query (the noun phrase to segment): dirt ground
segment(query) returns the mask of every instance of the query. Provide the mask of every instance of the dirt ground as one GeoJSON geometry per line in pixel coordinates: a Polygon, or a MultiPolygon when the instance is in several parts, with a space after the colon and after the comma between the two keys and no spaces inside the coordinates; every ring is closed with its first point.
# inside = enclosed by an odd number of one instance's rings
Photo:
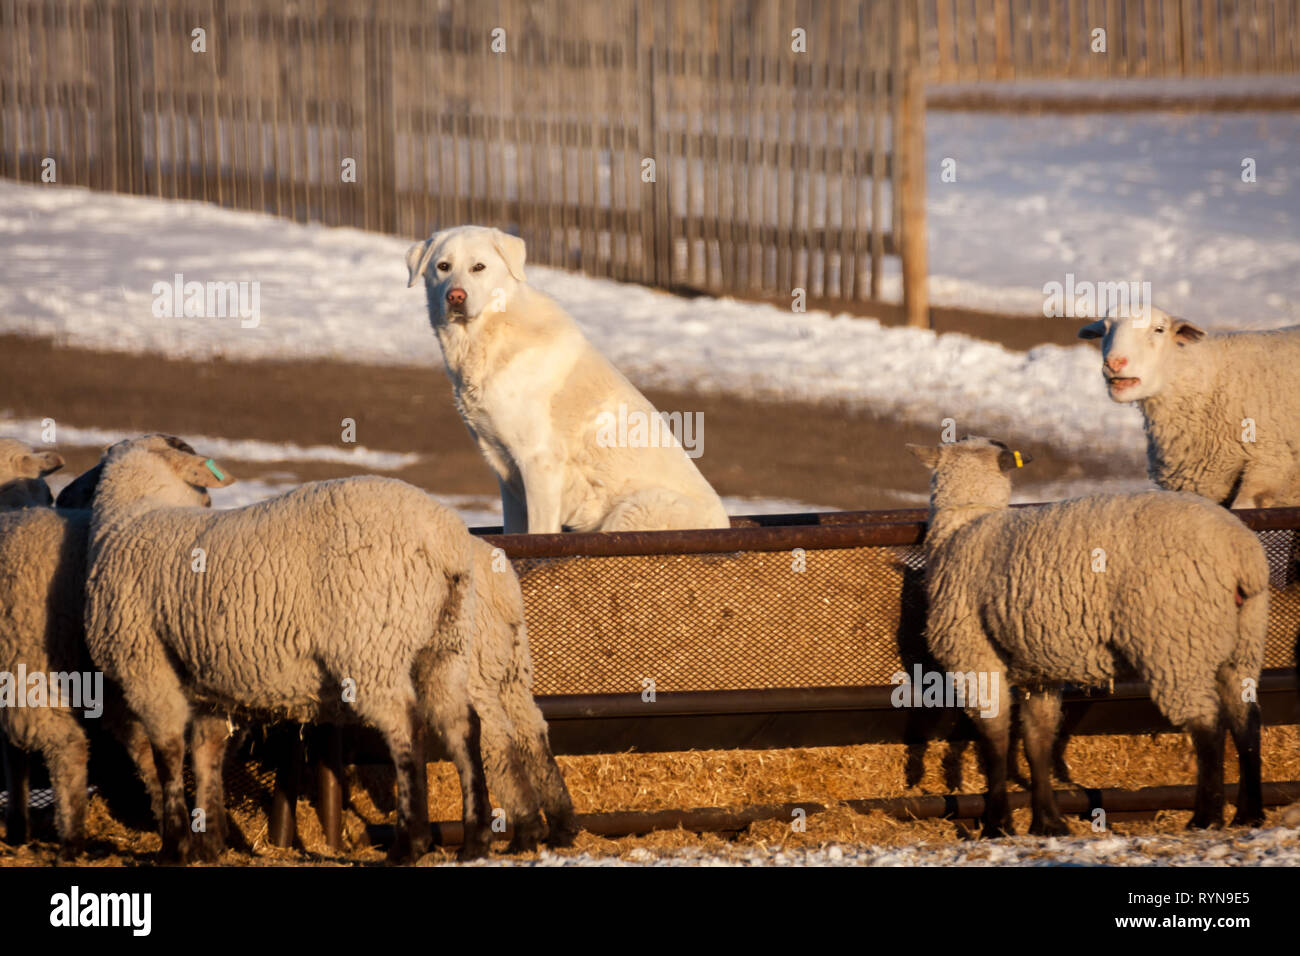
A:
{"type": "MultiPolygon", "coordinates": [[[[233,362],[175,360],[69,348],[18,336],[0,336],[0,411],[22,418],[52,418],[62,423],[128,431],[163,431],[189,438],[198,435],[338,446],[342,418],[355,419],[357,442],[371,449],[419,453],[421,461],[392,475],[440,494],[497,495],[496,483],[452,406],[449,384],[441,370],[374,366],[318,361],[233,362]]],[[[896,489],[923,495],[928,489],[924,471],[905,450],[904,443],[933,443],[939,440],[939,422],[930,428],[880,419],[861,409],[648,390],[658,408],[704,413],[704,454],[696,462],[721,495],[790,499],[849,510],[915,506],[916,500],[901,500],[896,489]]],[[[995,435],[1034,454],[1033,482],[1141,473],[1139,463],[1066,456],[1041,443],[1027,430],[995,435]]],[[[236,476],[247,479],[290,471],[303,482],[353,473],[346,465],[293,462],[228,463],[236,476]]],[[[71,475],[93,465],[97,449],[63,448],[71,475]]],[[[1058,321],[1004,320],[1059,331],[1058,321]]],[[[978,431],[979,422],[962,422],[962,431],[978,431]]]]}
{"type": "MultiPolygon", "coordinates": [[[[823,804],[828,810],[808,815],[802,832],[785,820],[763,821],[731,834],[696,833],[678,829],[614,839],[583,832],[572,849],[556,851],[639,860],[688,848],[720,854],[751,848],[954,843],[977,836],[966,822],[950,820],[899,821],[879,812],[860,814],[842,802],[867,797],[982,791],[983,781],[973,747],[934,742],[924,747],[883,745],[775,750],[558,757],[579,814],[709,807],[740,808],[801,802],[823,804]]],[[[226,852],[221,865],[369,865],[384,861],[383,849],[368,844],[367,827],[394,823],[391,769],[370,767],[352,771],[344,820],[346,849],[338,854],[327,849],[308,794],[298,803],[299,845],[287,850],[266,843],[267,773],[256,779],[228,773],[229,806],[247,847],[226,852]]],[[[1179,734],[1077,737],[1066,748],[1069,775],[1057,787],[1135,787],[1195,783],[1195,756],[1189,739],[1179,734]]],[[[92,805],[90,846],[78,865],[149,865],[160,843],[155,832],[130,827],[113,818],[98,795],[92,805]]],[[[1263,757],[1266,780],[1300,780],[1300,734],[1294,726],[1264,728],[1263,757]]],[[[1114,819],[1100,832],[1086,819],[1070,818],[1073,836],[1176,834],[1186,825],[1190,811],[1163,811],[1148,819],[1114,819]]],[[[450,764],[430,764],[430,818],[444,822],[459,818],[459,789],[450,764]]],[[[0,866],[47,865],[56,861],[50,812],[36,815],[42,841],[19,850],[0,843],[0,866]]],[[[1229,742],[1224,774],[1229,783],[1237,779],[1235,755],[1229,742]]],[[[434,863],[454,860],[453,852],[438,847],[421,862],[434,863]]],[[[1029,810],[1014,812],[1017,833],[1028,831],[1029,810]]],[[[1269,810],[1266,827],[1282,825],[1282,808],[1269,810]]],[[[502,856],[505,848],[498,843],[493,855],[502,856]]],[[[1019,786],[1025,786],[1023,757],[1019,786]]]]}

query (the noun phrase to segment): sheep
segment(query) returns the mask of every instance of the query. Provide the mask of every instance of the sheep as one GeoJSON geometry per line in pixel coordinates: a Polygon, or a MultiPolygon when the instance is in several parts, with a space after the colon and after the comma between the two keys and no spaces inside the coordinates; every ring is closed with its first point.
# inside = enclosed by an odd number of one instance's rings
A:
{"type": "Polygon", "coordinates": [[[932,471],[930,517],[925,542],[928,644],[935,659],[951,674],[985,673],[998,681],[997,708],[966,707],[982,737],[988,786],[984,834],[1009,835],[1013,833],[1006,793],[1009,710],[1008,681],[1018,689],[1026,751],[1031,768],[1033,835],[1069,833],[1054,800],[1050,754],[1059,728],[1062,684],[1099,685],[1112,681],[1124,661],[1147,682],[1153,702],[1171,723],[1191,732],[1198,756],[1198,778],[1192,827],[1218,826],[1223,820],[1223,717],[1227,720],[1240,758],[1240,791],[1234,825],[1261,823],[1260,712],[1251,692],[1258,685],[1267,630],[1268,566],[1261,542],[1235,516],[1200,496],[1166,491],[1094,496],[1011,510],[1009,471],[1030,459],[993,440],[969,437],[944,446],[907,446],[932,471]]]}
{"type": "Polygon", "coordinates": [[[465,834],[462,859],[486,853],[490,822],[479,734],[493,757],[495,788],[515,820],[515,849],[530,849],[544,833],[536,793],[544,795],[553,839],[571,836],[572,811],[544,734],[540,714],[520,733],[506,718],[527,718],[516,695],[499,693],[502,676],[527,684],[527,656],[495,656],[477,633],[489,621],[522,645],[526,638],[521,620],[501,620],[498,606],[483,607],[482,593],[508,594],[476,576],[484,560],[460,518],[415,487],[390,478],[362,477],[310,483],[266,502],[224,513],[192,508],[206,490],[233,483],[212,461],[176,448],[161,436],[119,442],[107,451],[92,511],[86,601],[87,643],[95,663],[119,683],[151,742],[162,788],[162,858],[214,860],[222,850],[220,757],[224,739],[203,739],[195,748],[196,805],[217,823],[191,838],[182,785],[183,732],[191,712],[311,721],[365,723],[384,735],[397,770],[398,834],[391,857],[419,858],[429,845],[422,730],[434,726],[460,776],[465,834]],[[527,779],[534,753],[550,766],[535,786],[527,779]]]}
{"type": "MultiPolygon", "coordinates": [[[[30,507],[0,513],[0,671],[7,675],[91,675],[91,663],[84,644],[83,613],[86,546],[91,512],[66,508],[67,503],[78,503],[78,491],[92,486],[97,467],[79,478],[60,495],[60,508],[30,507]]],[[[7,840],[12,844],[25,843],[29,834],[29,751],[39,751],[46,761],[55,795],[55,820],[63,858],[76,857],[84,846],[87,803],[88,738],[77,716],[87,709],[66,704],[59,706],[0,706],[0,739],[4,739],[9,798],[7,809],[7,840]]],[[[83,701],[124,744],[157,807],[156,779],[142,728],[128,718],[116,687],[100,683],[98,701],[83,701]]],[[[47,474],[63,464],[59,456],[46,452],[40,466],[47,474]]],[[[15,693],[25,693],[26,687],[14,686],[15,693]]],[[[45,484],[33,478],[31,487],[45,484]]],[[[35,499],[48,499],[46,490],[35,499]]]]}
{"type": "Polygon", "coordinates": [[[53,501],[50,490],[43,478],[64,466],[64,460],[55,452],[35,450],[23,442],[14,439],[0,438],[0,509],[50,505],[53,501]]]}
{"type": "Polygon", "coordinates": [[[1209,336],[1193,324],[1152,307],[1150,316],[1130,319],[1104,318],[1085,325],[1077,334],[1082,339],[1102,339],[1103,372],[1112,401],[1137,403],[1143,415],[1148,447],[1148,475],[1163,489],[1197,493],[1231,508],[1244,508],[1300,505],[1300,345],[1300,328],[1209,336]]]}

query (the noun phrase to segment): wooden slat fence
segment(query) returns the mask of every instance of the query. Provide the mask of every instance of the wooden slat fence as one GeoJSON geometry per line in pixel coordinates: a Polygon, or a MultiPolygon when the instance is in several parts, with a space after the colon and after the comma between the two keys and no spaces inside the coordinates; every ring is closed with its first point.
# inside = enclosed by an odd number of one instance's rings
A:
{"type": "Polygon", "coordinates": [[[1009,78],[1190,77],[1241,74],[1294,74],[1300,71],[1300,0],[913,0],[918,4],[925,77],[935,82],[964,82],[1009,78]],[[1106,52],[1093,52],[1092,36],[1095,28],[1105,30],[1106,52]]]}
{"type": "MultiPolygon", "coordinates": [[[[473,222],[499,226],[526,238],[530,260],[658,286],[788,297],[799,286],[816,302],[879,297],[882,257],[904,248],[896,137],[903,108],[922,109],[904,94],[903,74],[918,63],[916,6],[878,0],[707,0],[703,2],[508,0],[322,0],[285,4],[235,0],[0,0],[0,176],[39,182],[45,157],[55,159],[58,183],[162,197],[196,199],[293,218],[417,237],[449,225],[473,222]],[[806,53],[792,50],[794,28],[806,30],[806,53]],[[197,29],[205,30],[206,52],[193,50],[197,29]],[[355,182],[344,181],[344,165],[355,163],[355,182]]],[[[924,221],[912,229],[923,272],[924,221]]]]}

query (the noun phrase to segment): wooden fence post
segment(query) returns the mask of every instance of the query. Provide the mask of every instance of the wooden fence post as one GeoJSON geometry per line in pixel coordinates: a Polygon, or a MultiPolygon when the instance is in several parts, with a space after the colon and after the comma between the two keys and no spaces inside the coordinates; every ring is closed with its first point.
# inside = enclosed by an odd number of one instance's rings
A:
{"type": "MultiPolygon", "coordinates": [[[[899,33],[898,70],[893,78],[902,80],[902,103],[894,149],[894,160],[899,171],[897,178],[901,230],[897,230],[901,244],[904,311],[909,325],[924,328],[930,327],[928,296],[928,266],[925,203],[926,172],[925,161],[925,99],[915,20],[904,13],[904,26],[899,33]]],[[[911,17],[916,17],[915,6],[906,4],[911,17]]]]}
{"type": "Polygon", "coordinates": [[[391,21],[380,19],[382,8],[378,8],[365,20],[364,33],[365,38],[366,168],[358,174],[366,178],[363,193],[369,207],[365,213],[366,226],[391,235],[397,232],[396,135],[396,122],[393,92],[393,29],[391,21]],[[377,218],[377,224],[371,227],[372,215],[377,218]]]}

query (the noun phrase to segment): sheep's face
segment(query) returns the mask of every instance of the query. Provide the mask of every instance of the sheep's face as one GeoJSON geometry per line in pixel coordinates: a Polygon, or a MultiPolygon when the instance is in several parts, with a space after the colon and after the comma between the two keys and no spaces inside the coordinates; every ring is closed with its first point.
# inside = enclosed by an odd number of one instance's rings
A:
{"type": "Polygon", "coordinates": [[[1031,455],[1013,451],[1001,441],[968,435],[957,442],[931,446],[907,445],[908,449],[931,470],[931,505],[933,509],[970,506],[991,507],[1005,507],[1010,503],[1011,489],[1010,472],[1032,460],[1031,455]]]}
{"type": "Polygon", "coordinates": [[[210,507],[211,501],[207,488],[228,486],[236,480],[217,467],[212,460],[201,457],[184,441],[173,436],[153,434],[120,442],[108,448],[101,463],[102,472],[98,480],[100,485],[129,469],[123,493],[134,499],[148,498],[157,507],[210,507]]]}
{"type": "Polygon", "coordinates": [[[1102,339],[1103,373],[1111,400],[1122,403],[1150,398],[1158,394],[1167,383],[1171,374],[1171,355],[1179,349],[1204,337],[1205,333],[1191,323],[1175,318],[1156,308],[1151,308],[1149,318],[1106,317],[1084,326],[1077,335],[1082,339],[1102,339]]]}
{"type": "Polygon", "coordinates": [[[490,317],[495,313],[503,312],[524,278],[525,244],[522,240],[495,229],[473,226],[465,226],[438,232],[429,239],[412,247],[408,252],[409,288],[423,276],[425,282],[430,318],[435,327],[449,323],[471,323],[481,316],[490,317]]]}
{"type": "Polygon", "coordinates": [[[49,506],[53,500],[50,490],[43,478],[64,466],[64,459],[54,452],[36,450],[22,442],[10,439],[0,439],[0,508],[11,508],[41,506],[49,506]]]}

